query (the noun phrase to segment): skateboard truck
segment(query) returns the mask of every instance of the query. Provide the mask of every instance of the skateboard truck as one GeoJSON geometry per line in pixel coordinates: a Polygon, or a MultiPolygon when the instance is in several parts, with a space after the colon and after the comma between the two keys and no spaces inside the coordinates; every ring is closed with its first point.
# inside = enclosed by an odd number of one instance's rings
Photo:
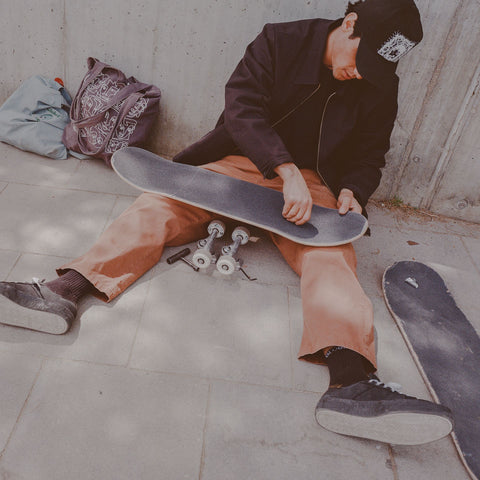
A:
{"type": "Polygon", "coordinates": [[[168,264],[172,264],[180,260],[187,264],[188,265],[194,270],[198,272],[199,268],[184,258],[187,255],[191,253],[191,250],[188,248],[186,248],[181,251],[171,256],[166,260],[168,264]]]}
{"type": "Polygon", "coordinates": [[[240,270],[249,280],[253,281],[257,278],[251,278],[242,267],[242,259],[235,258],[240,246],[248,243],[250,236],[250,232],[244,227],[236,227],[232,234],[233,243],[222,248],[222,256],[217,260],[216,267],[219,272],[225,275],[232,275],[236,270],[240,270]]]}
{"type": "Polygon", "coordinates": [[[197,244],[197,249],[192,258],[193,264],[200,269],[206,269],[211,264],[216,262],[216,257],[213,251],[213,244],[216,238],[221,238],[225,232],[225,224],[219,220],[215,220],[210,223],[207,230],[210,235],[206,238],[199,240],[197,244]]]}

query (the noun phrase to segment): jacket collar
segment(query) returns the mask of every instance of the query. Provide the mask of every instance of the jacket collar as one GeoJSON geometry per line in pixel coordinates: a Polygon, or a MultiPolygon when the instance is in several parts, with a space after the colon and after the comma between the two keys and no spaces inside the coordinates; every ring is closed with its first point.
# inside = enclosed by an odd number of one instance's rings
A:
{"type": "Polygon", "coordinates": [[[301,64],[298,69],[295,80],[295,84],[310,85],[317,85],[320,83],[321,71],[323,67],[323,58],[329,33],[335,28],[340,25],[343,19],[331,20],[319,20],[319,24],[312,25],[312,40],[308,42],[314,47],[309,48],[301,64]]]}

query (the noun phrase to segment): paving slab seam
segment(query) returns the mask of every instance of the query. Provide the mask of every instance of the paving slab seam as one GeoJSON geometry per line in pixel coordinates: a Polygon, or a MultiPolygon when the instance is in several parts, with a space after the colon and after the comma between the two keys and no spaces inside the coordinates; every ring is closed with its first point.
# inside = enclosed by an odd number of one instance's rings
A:
{"type": "MultiPolygon", "coordinates": [[[[269,287],[275,287],[282,286],[287,288],[291,287],[294,288],[299,286],[299,282],[298,284],[289,283],[285,284],[282,283],[262,282],[261,278],[256,278],[258,279],[255,281],[255,285],[256,284],[269,287]]],[[[245,281],[249,282],[249,280],[245,278],[241,278],[242,281],[245,281]]]]}
{"type": "MultiPolygon", "coordinates": [[[[115,193],[111,194],[114,195],[119,198],[128,198],[135,199],[139,197],[142,193],[141,191],[139,195],[125,194],[119,193],[115,193]]],[[[98,193],[100,192],[95,192],[98,193]]],[[[102,193],[101,191],[100,193],[102,193]]]]}
{"type": "Polygon", "coordinates": [[[74,257],[66,257],[61,255],[57,255],[49,253],[48,254],[36,252],[37,251],[23,250],[19,251],[19,250],[4,248],[0,248],[0,252],[18,252],[20,256],[27,255],[34,255],[43,256],[61,259],[64,264],[66,260],[72,259],[72,261],[74,257]]]}
{"type": "Polygon", "coordinates": [[[15,249],[5,248],[0,247],[0,252],[18,252],[20,255],[22,252],[15,249]]]}
{"type": "Polygon", "coordinates": [[[17,256],[12,266],[5,277],[4,280],[6,280],[13,271],[19,262],[23,254],[22,252],[19,252],[15,250],[7,250],[9,251],[16,252],[17,254],[17,256]]]}
{"type": "MultiPolygon", "coordinates": [[[[112,363],[81,359],[77,358],[65,357],[60,355],[50,356],[43,354],[39,354],[38,357],[42,357],[47,360],[55,362],[55,361],[68,362],[93,366],[104,368],[104,367],[135,371],[142,373],[148,373],[164,375],[168,372],[160,372],[152,370],[147,370],[135,368],[132,368],[123,363],[112,363]]],[[[4,328],[10,328],[9,326],[4,328]]],[[[19,353],[14,353],[17,355],[19,353]]]]}
{"type": "Polygon", "coordinates": [[[118,201],[119,200],[118,195],[115,195],[115,200],[113,203],[111,208],[106,217],[105,222],[100,233],[103,234],[111,222],[112,216],[118,201]]]}
{"type": "Polygon", "coordinates": [[[290,350],[289,348],[290,354],[290,384],[293,388],[295,382],[294,377],[295,379],[294,372],[294,362],[299,360],[293,354],[294,349],[293,340],[294,335],[293,334],[292,324],[293,320],[291,301],[291,288],[287,285],[287,303],[289,323],[289,334],[290,350]]]}
{"type": "Polygon", "coordinates": [[[34,388],[43,369],[43,367],[47,359],[44,358],[41,362],[37,372],[25,400],[19,413],[17,417],[14,425],[5,443],[5,447],[3,449],[0,453],[0,462],[1,462],[6,451],[14,434],[18,428],[18,424],[26,408],[34,388]]]}
{"type": "Polygon", "coordinates": [[[396,463],[395,458],[394,452],[392,446],[389,444],[387,444],[388,451],[389,455],[389,459],[390,463],[389,464],[389,468],[391,468],[393,475],[393,480],[399,480],[398,468],[396,463]]]}
{"type": "MultiPolygon", "coordinates": [[[[21,251],[13,266],[8,273],[5,278],[6,281],[10,281],[10,276],[13,271],[17,265],[22,259],[26,255],[32,255],[46,257],[59,258],[59,265],[64,264],[71,259],[74,259],[71,257],[59,256],[32,251],[21,251]]],[[[57,277],[56,271],[52,271],[52,277],[47,280],[53,279],[57,277]]],[[[31,281],[32,277],[28,278],[24,278],[23,281],[31,281]]],[[[16,279],[11,279],[11,281],[22,281],[22,279],[14,278],[16,279]]],[[[32,276],[34,276],[36,272],[32,272],[32,276]]],[[[14,250],[2,250],[5,251],[16,251],[14,250]]]]}
{"type": "MultiPolygon", "coordinates": [[[[278,287],[280,286],[288,288],[295,288],[299,286],[299,285],[291,283],[285,284],[281,283],[263,282],[262,282],[261,278],[257,277],[255,281],[255,285],[259,285],[267,287],[278,287]]],[[[198,275],[198,272],[194,272],[193,269],[191,272],[186,270],[185,274],[194,275],[198,275]]],[[[249,280],[245,278],[241,277],[240,276],[240,281],[245,282],[252,283],[254,283],[249,280]]],[[[162,259],[159,263],[167,263],[163,260],[163,256],[162,259]]],[[[206,276],[213,277],[213,275],[211,275],[205,274],[208,275],[206,276]]],[[[185,267],[185,269],[189,268],[190,267],[185,267]]],[[[220,277],[216,276],[218,277],[216,278],[222,278],[220,277]]],[[[212,273],[216,274],[216,272],[212,273]]],[[[181,249],[181,247],[178,248],[181,249]]]]}
{"type": "MultiPolygon", "coordinates": [[[[298,283],[274,283],[267,281],[262,281],[261,276],[247,270],[247,273],[253,273],[249,276],[257,277],[255,281],[251,281],[246,278],[240,273],[236,272],[234,275],[239,275],[234,279],[229,280],[235,282],[238,278],[240,281],[268,287],[276,287],[297,288],[301,282],[298,278],[298,283]]],[[[182,268],[185,275],[198,276],[202,275],[211,278],[223,279],[223,275],[214,271],[207,273],[201,273],[193,271],[191,268],[183,264],[179,263],[178,268],[182,268]]],[[[166,260],[167,256],[164,252],[161,259],[153,268],[160,268],[163,266],[167,267],[166,260]]],[[[179,252],[184,247],[189,247],[191,250],[196,248],[190,244],[186,244],[175,249],[179,252]]],[[[152,274],[154,275],[171,271],[178,266],[171,266],[168,270],[152,274]]],[[[244,267],[248,264],[245,261],[244,267]]],[[[248,257],[244,257],[244,259],[248,257]]]]}
{"type": "Polygon", "coordinates": [[[210,382],[208,386],[207,400],[205,410],[205,419],[203,428],[202,433],[202,449],[201,453],[199,471],[199,475],[198,480],[202,480],[205,464],[206,442],[206,438],[210,408],[211,399],[212,385],[210,382]]]}
{"type": "MultiPolygon", "coordinates": [[[[131,344],[130,350],[125,366],[126,367],[131,369],[130,365],[139,330],[142,322],[143,317],[145,310],[145,306],[148,299],[152,281],[152,272],[151,269],[149,273],[151,278],[149,278],[147,288],[143,300],[139,315],[139,317],[133,338],[131,344]]],[[[137,369],[140,370],[142,369],[137,369]]]]}
{"type": "MultiPolygon", "coordinates": [[[[111,365],[100,363],[95,363],[90,361],[78,360],[73,360],[74,361],[92,364],[102,366],[108,366],[122,368],[126,368],[130,370],[146,373],[153,373],[161,375],[177,376],[199,380],[201,380],[207,383],[214,382],[225,382],[225,383],[257,387],[264,387],[273,389],[284,392],[315,394],[320,395],[324,393],[325,389],[319,390],[319,391],[304,389],[300,389],[293,387],[284,387],[284,386],[266,383],[255,383],[228,379],[220,377],[207,377],[199,375],[190,374],[183,372],[176,372],[156,370],[138,368],[138,367],[115,365],[111,365]]],[[[321,368],[326,368],[327,367],[319,366],[321,368]]],[[[71,360],[66,358],[64,360],[71,360]]]]}
{"type": "MultiPolygon", "coordinates": [[[[46,183],[38,184],[34,184],[22,182],[9,181],[9,185],[17,185],[29,187],[34,187],[48,189],[54,189],[58,191],[74,192],[91,193],[89,194],[102,195],[107,196],[116,197],[121,194],[105,192],[101,192],[93,190],[84,189],[76,187],[59,186],[56,184],[50,184],[46,183]]],[[[124,195],[122,196],[136,198],[136,196],[130,195],[124,195]]]]}
{"type": "Polygon", "coordinates": [[[314,393],[318,394],[319,392],[310,391],[306,390],[299,390],[289,387],[281,387],[283,386],[267,383],[255,383],[243,381],[232,380],[220,377],[208,377],[200,375],[191,374],[183,372],[177,372],[157,370],[145,369],[140,368],[136,367],[128,366],[127,368],[133,371],[137,371],[147,373],[155,373],[163,375],[168,375],[177,376],[195,379],[202,380],[206,382],[219,381],[234,384],[258,387],[264,387],[273,388],[278,390],[287,392],[310,393],[314,393]]]}

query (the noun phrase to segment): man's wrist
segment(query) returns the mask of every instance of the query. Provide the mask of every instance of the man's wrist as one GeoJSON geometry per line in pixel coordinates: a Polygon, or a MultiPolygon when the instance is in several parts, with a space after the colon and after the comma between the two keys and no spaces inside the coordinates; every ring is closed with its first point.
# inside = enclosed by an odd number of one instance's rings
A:
{"type": "Polygon", "coordinates": [[[299,170],[297,166],[293,163],[291,162],[287,162],[289,163],[285,163],[281,164],[274,168],[275,173],[282,178],[285,182],[285,180],[294,176],[298,174],[299,170]]]}

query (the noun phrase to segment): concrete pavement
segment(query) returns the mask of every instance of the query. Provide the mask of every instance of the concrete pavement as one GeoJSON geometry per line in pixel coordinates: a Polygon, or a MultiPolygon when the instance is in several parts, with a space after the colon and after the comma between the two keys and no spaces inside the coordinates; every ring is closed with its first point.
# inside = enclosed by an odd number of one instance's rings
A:
{"type": "MultiPolygon", "coordinates": [[[[422,447],[400,447],[335,435],[316,426],[313,413],[317,400],[328,384],[328,370],[296,360],[302,328],[299,280],[264,236],[258,242],[248,244],[243,251],[247,271],[259,280],[251,283],[239,274],[227,279],[215,272],[195,273],[181,261],[171,266],[162,261],[110,305],[91,298],[81,304],[81,316],[67,335],[56,337],[0,325],[0,478],[13,480],[160,479],[238,480],[381,479],[468,479],[449,437],[422,447]]],[[[137,194],[100,161],[52,161],[0,143],[0,276],[5,280],[28,281],[33,277],[52,279],[57,266],[85,252],[107,225],[132,203],[137,194]]],[[[401,383],[404,392],[428,399],[429,394],[383,301],[380,281],[385,268],[396,261],[414,259],[430,264],[442,275],[463,311],[480,332],[478,285],[480,281],[480,225],[372,204],[369,209],[372,235],[356,242],[360,278],[375,307],[380,379],[401,383]]]]}

